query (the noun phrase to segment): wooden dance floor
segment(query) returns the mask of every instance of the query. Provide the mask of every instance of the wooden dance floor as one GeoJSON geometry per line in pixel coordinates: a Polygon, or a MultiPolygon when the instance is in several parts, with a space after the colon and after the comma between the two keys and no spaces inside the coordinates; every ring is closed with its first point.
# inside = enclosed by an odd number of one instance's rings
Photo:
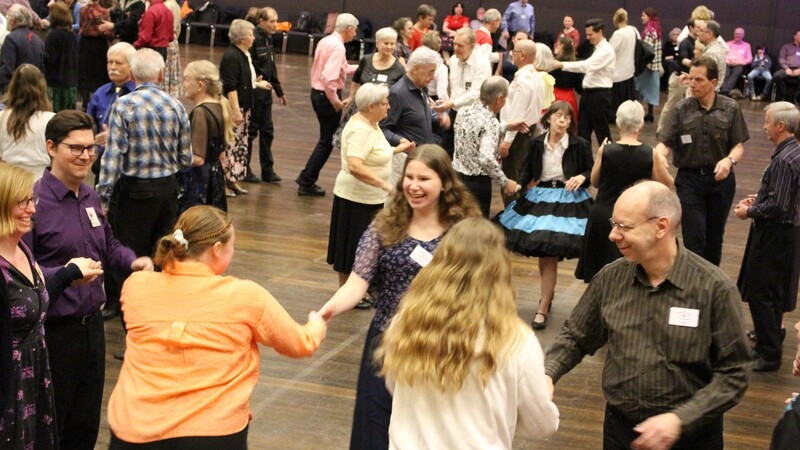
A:
{"type": "MultiPolygon", "coordinates": [[[[333,153],[318,182],[329,194],[320,198],[298,197],[295,180],[316,142],[319,128],[309,100],[310,58],[301,54],[277,55],[278,71],[290,105],[283,107],[276,102],[273,108],[276,133],[273,148],[276,172],[284,178],[281,184],[243,184],[251,193],[228,200],[237,231],[236,253],[228,274],[253,280],[267,288],[297,321],[305,321],[308,311],[318,309],[338,288],[337,276],[325,261],[334,181],[340,167],[340,156],[333,153]]],[[[260,379],[251,399],[252,419],[249,430],[249,444],[251,449],[343,449],[348,447],[357,373],[366,332],[374,311],[354,310],[338,317],[331,323],[324,344],[311,359],[293,360],[279,355],[263,347],[260,379]]],[[[556,386],[555,401],[561,413],[560,430],[548,441],[515,440],[514,449],[601,449],[604,400],[600,389],[604,351],[586,359],[556,386]]],[[[791,363],[797,349],[792,326],[800,317],[795,311],[784,318],[789,334],[784,344],[784,364],[780,372],[755,374],[743,401],[725,415],[725,439],[728,449],[767,449],[772,430],[783,409],[785,399],[800,386],[800,380],[791,376],[791,363]]],[[[764,103],[740,101],[751,135],[742,161],[737,167],[737,200],[756,191],[774,148],[762,131],[764,103]]],[[[536,334],[544,348],[548,348],[586,286],[573,276],[576,261],[561,262],[553,309],[548,328],[536,334]]],[[[536,260],[514,256],[514,281],[517,292],[519,314],[527,323],[533,319],[540,288],[536,260]]],[[[124,339],[119,319],[105,323],[108,346],[103,420],[97,448],[107,449],[109,435],[105,412],[109,396],[117,380],[121,363],[112,358],[112,352],[123,349],[124,339]]],[[[737,278],[750,221],[739,221],[731,211],[725,237],[722,267],[733,280],[737,278]]],[[[181,47],[183,65],[193,60],[206,58],[218,64],[225,48],[194,45],[181,47]]],[[[645,124],[643,141],[655,145],[655,125],[645,124]]],[[[747,307],[743,305],[745,321],[750,328],[751,321],[747,307]]],[[[497,193],[493,205],[496,211],[502,204],[497,193]]],[[[252,166],[258,174],[257,150],[252,166]]]]}

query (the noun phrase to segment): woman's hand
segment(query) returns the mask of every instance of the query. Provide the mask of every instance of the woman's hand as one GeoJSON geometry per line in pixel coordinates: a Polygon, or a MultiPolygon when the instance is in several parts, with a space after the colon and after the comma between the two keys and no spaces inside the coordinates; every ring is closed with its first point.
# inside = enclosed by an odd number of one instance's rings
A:
{"type": "Polygon", "coordinates": [[[573,177],[566,181],[565,186],[566,190],[571,192],[576,190],[582,186],[586,179],[585,175],[578,175],[573,177]]]}
{"type": "Polygon", "coordinates": [[[231,117],[232,123],[237,127],[243,123],[244,119],[243,114],[240,109],[236,108],[232,109],[231,117]]]}
{"type": "Polygon", "coordinates": [[[323,341],[325,337],[327,329],[327,322],[319,313],[315,311],[311,311],[308,316],[308,323],[320,328],[322,331],[321,336],[320,336],[323,341]]]}
{"type": "Polygon", "coordinates": [[[78,268],[83,276],[84,277],[73,282],[73,285],[81,285],[90,283],[95,280],[98,276],[103,274],[100,262],[89,258],[79,257],[70,259],[67,263],[67,265],[71,264],[75,264],[78,268]]]}
{"type": "Polygon", "coordinates": [[[394,152],[395,154],[403,152],[406,153],[413,150],[416,146],[416,142],[405,140],[407,139],[402,139],[399,145],[395,147],[394,152]]]}

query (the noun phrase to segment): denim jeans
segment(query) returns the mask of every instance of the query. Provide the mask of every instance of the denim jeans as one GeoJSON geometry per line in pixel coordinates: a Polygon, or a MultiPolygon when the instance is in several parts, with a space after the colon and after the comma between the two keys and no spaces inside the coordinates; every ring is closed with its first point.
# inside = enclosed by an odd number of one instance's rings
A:
{"type": "Polygon", "coordinates": [[[761,94],[762,97],[766,97],[769,93],[772,82],[772,75],[769,69],[761,69],[757,68],[750,71],[747,76],[748,80],[748,85],[747,92],[745,96],[748,97],[755,95],[755,81],[758,77],[765,79],[765,85],[763,90],[761,94]]]}

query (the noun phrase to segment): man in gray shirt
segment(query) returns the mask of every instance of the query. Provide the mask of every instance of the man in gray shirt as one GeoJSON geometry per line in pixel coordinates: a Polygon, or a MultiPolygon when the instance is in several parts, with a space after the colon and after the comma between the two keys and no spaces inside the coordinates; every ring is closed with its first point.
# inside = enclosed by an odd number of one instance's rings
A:
{"type": "Polygon", "coordinates": [[[605,413],[603,447],[607,449],[653,448],[668,449],[723,449],[723,413],[740,402],[749,382],[749,351],[744,333],[740,300],[736,286],[723,271],[682,246],[676,238],[681,218],[681,207],[677,196],[664,185],[653,181],[645,181],[625,190],[616,203],[611,220],[612,228],[609,239],[617,245],[623,257],[605,267],[594,277],[546,355],[545,373],[554,384],[589,354],[608,344],[603,373],[602,385],[607,404],[605,413]]]}

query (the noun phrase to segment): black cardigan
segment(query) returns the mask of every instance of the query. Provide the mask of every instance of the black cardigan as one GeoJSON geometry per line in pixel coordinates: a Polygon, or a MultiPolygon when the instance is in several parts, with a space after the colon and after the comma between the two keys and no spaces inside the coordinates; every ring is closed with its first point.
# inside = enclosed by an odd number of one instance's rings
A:
{"type": "MultiPolygon", "coordinates": [[[[569,141],[562,160],[562,168],[566,179],[579,175],[584,175],[586,179],[581,187],[588,187],[590,184],[591,172],[594,162],[592,154],[591,146],[587,140],[569,133],[568,137],[569,141]]],[[[547,132],[531,139],[531,147],[525,163],[521,171],[519,183],[525,188],[531,181],[540,179],[543,167],[543,159],[545,148],[545,140],[547,132]]]]}
{"type": "Polygon", "coordinates": [[[254,91],[251,79],[250,63],[246,55],[240,48],[231,43],[226,49],[222,57],[220,64],[220,76],[223,86],[223,96],[235,90],[238,96],[239,108],[246,110],[252,108],[254,91]]]}

